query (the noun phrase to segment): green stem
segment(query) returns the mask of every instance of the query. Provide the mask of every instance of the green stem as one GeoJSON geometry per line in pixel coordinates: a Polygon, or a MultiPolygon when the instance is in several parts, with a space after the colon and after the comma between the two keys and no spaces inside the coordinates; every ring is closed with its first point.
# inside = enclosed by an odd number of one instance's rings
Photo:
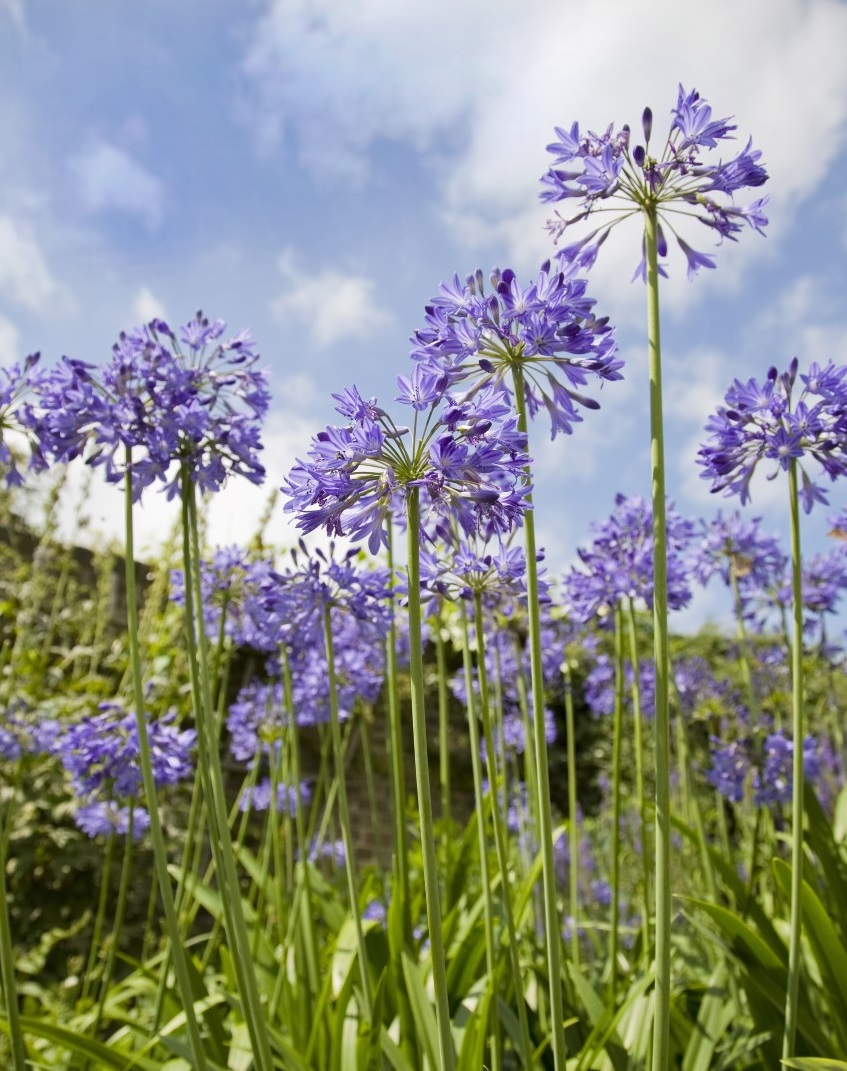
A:
{"type": "Polygon", "coordinates": [[[793,628],[792,647],[792,726],[793,748],[792,809],[792,861],[788,980],[782,1055],[786,1058],[794,1055],[794,1050],[798,1013],[799,981],[801,962],[802,910],[804,798],[803,746],[805,731],[804,720],[802,560],[801,555],[798,489],[796,460],[792,458],[789,464],[790,530],[792,565],[793,628]]]}
{"type": "MultiPolygon", "coordinates": [[[[460,617],[463,633],[463,663],[469,736],[469,746],[473,779],[483,904],[483,918],[486,954],[486,964],[490,985],[496,988],[496,970],[497,958],[494,934],[494,910],[487,841],[480,739],[476,699],[474,694],[473,671],[470,646],[470,632],[466,607],[463,601],[460,605],[460,617]]],[[[489,1013],[489,1026],[493,1027],[491,1040],[492,1050],[492,1067],[502,1067],[502,1055],[501,1038],[497,1017],[489,1013]]],[[[492,1001],[490,1007],[496,1007],[496,1001],[492,1001]]]]}
{"type": "Polygon", "coordinates": [[[449,826],[451,811],[450,770],[449,705],[444,641],[441,630],[441,615],[439,611],[434,620],[433,634],[435,642],[438,683],[439,743],[439,772],[441,813],[445,842],[449,840],[450,835],[449,826]]]}
{"type": "Polygon", "coordinates": [[[202,590],[195,488],[188,471],[184,469],[181,478],[183,514],[183,551],[185,578],[185,612],[186,638],[203,792],[206,801],[210,838],[223,909],[225,930],[229,941],[238,992],[242,1002],[242,1012],[248,1031],[256,1071],[274,1071],[265,1015],[260,999],[244,914],[230,830],[216,728],[216,717],[212,700],[207,643],[202,628],[202,590]]]}
{"type": "Polygon", "coordinates": [[[569,892],[571,923],[571,959],[575,967],[579,967],[580,961],[579,938],[579,892],[578,888],[579,830],[577,815],[577,785],[574,708],[570,668],[565,653],[562,667],[564,688],[567,742],[568,796],[568,818],[570,855],[569,876],[569,892]]]}
{"type": "MultiPolygon", "coordinates": [[[[510,869],[506,852],[506,833],[500,809],[500,779],[495,764],[496,750],[492,722],[485,657],[486,653],[481,593],[477,590],[474,594],[474,606],[476,633],[477,665],[480,689],[480,704],[486,748],[486,761],[491,801],[496,856],[500,873],[504,912],[506,920],[514,990],[518,1013],[524,1066],[529,1066],[532,1058],[532,1051],[526,1009],[526,1003],[520,965],[519,948],[511,895],[510,869]]],[[[505,779],[503,779],[504,801],[505,805],[505,779]]]]}
{"type": "Polygon", "coordinates": [[[622,610],[619,604],[615,606],[615,687],[613,725],[612,784],[612,816],[611,877],[612,893],[609,944],[609,1005],[614,1008],[617,1000],[617,987],[620,909],[621,771],[623,716],[623,690],[624,684],[623,661],[623,635],[622,610]]]}
{"type": "Polygon", "coordinates": [[[0,976],[11,1045],[13,1067],[24,1071],[27,1066],[26,1050],[21,1026],[14,962],[14,958],[8,909],[10,903],[6,880],[7,837],[3,836],[0,840],[0,976]]]}
{"type": "Polygon", "coordinates": [[[632,694],[636,783],[636,789],[638,800],[641,850],[642,878],[642,918],[643,952],[645,958],[649,956],[650,944],[650,922],[651,912],[649,850],[650,833],[647,816],[644,767],[643,722],[638,648],[634,602],[630,596],[627,601],[627,621],[631,663],[633,671],[632,694]]]}
{"type": "MultiPolygon", "coordinates": [[[[556,896],[556,883],[547,743],[544,729],[545,709],[536,536],[533,509],[528,509],[524,517],[525,547],[527,579],[527,604],[531,669],[531,736],[534,761],[533,778],[536,785],[538,829],[542,860],[542,880],[551,1012],[551,1043],[556,1071],[565,1071],[567,1052],[564,1031],[564,1009],[562,985],[562,955],[561,926],[556,896]]],[[[524,378],[521,366],[517,362],[511,365],[519,430],[528,433],[524,378]]],[[[526,482],[531,483],[531,470],[526,465],[526,482]]]]}
{"type": "Polygon", "coordinates": [[[652,1071],[666,1071],[670,1064],[671,938],[672,911],[670,865],[670,733],[668,690],[669,666],[668,647],[666,505],[658,267],[658,224],[656,204],[651,202],[644,207],[647,292],[647,322],[650,392],[651,464],[653,526],[655,707],[656,846],[655,883],[655,976],[656,996],[653,1032],[652,1071]]]}
{"type": "Polygon", "coordinates": [[[179,994],[186,1020],[192,1057],[196,1071],[206,1071],[207,1064],[194,1005],[195,998],[191,983],[185,947],[181,937],[170,876],[168,872],[168,858],[158,811],[157,794],[152,767],[152,757],[147,728],[138,631],[138,615],[135,565],[131,465],[131,452],[128,447],[126,452],[125,505],[126,544],[125,549],[125,567],[128,639],[133,693],[139,748],[139,762],[150,821],[149,833],[153,850],[154,862],[179,994]]]}
{"type": "Polygon", "coordinates": [[[409,647],[414,752],[423,862],[425,896],[430,945],[439,1047],[439,1071],[454,1071],[455,1057],[451,1029],[439,891],[436,848],[434,838],[430,781],[428,759],[421,628],[420,575],[420,521],[419,488],[413,487],[408,490],[407,506],[409,647]]]}
{"type": "Polygon", "coordinates": [[[408,850],[406,822],[406,778],[404,760],[404,749],[399,698],[396,619],[393,586],[395,581],[393,547],[393,526],[389,524],[388,541],[388,558],[389,580],[392,590],[390,597],[391,614],[387,642],[387,699],[389,730],[389,743],[394,826],[394,863],[395,877],[400,896],[404,941],[407,950],[411,951],[411,918],[408,850]]]}
{"type": "Polygon", "coordinates": [[[95,975],[95,967],[100,956],[103,931],[105,923],[105,914],[111,888],[111,876],[116,838],[115,830],[111,830],[107,835],[105,858],[102,867],[97,910],[88,958],[83,979],[83,984],[80,1000],[84,1009],[90,997],[95,975]]]}
{"type": "Polygon", "coordinates": [[[373,1013],[367,955],[359,906],[356,881],[354,849],[351,831],[343,753],[341,743],[338,701],[335,671],[334,646],[331,622],[331,606],[324,605],[323,623],[329,687],[330,729],[338,790],[338,801],[340,822],[345,853],[345,868],[351,912],[356,934],[364,1013],[369,1024],[373,1027],[373,1013]]]}
{"type": "Polygon", "coordinates": [[[129,807],[128,826],[125,839],[125,847],[111,937],[101,982],[98,1001],[91,1032],[92,1037],[97,1037],[112,979],[124,921],[132,872],[133,852],[134,821],[135,809],[131,801],[129,807]]]}

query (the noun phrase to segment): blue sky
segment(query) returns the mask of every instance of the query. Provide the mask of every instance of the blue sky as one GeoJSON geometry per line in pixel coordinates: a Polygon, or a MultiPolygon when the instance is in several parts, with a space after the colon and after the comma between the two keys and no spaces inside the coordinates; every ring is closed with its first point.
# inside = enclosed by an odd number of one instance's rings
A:
{"type": "MultiPolygon", "coordinates": [[[[669,491],[682,513],[706,517],[734,503],[711,496],[694,463],[703,424],[734,377],[763,376],[771,364],[847,359],[847,65],[847,5],[841,0],[714,0],[707,11],[679,0],[493,3],[482,0],[296,0],[64,1],[60,4],[0,0],[0,361],[6,363],[39,348],[48,361],[65,354],[93,361],[105,356],[118,332],[158,313],[181,323],[198,308],[254,332],[273,378],[275,405],[266,427],[268,490],[279,483],[311,434],[333,418],[330,392],[355,381],[363,393],[391,400],[425,302],[451,274],[511,265],[525,278],[552,252],[537,191],[554,125],[638,124],[643,106],[650,103],[661,131],[681,83],[698,88],[720,115],[735,115],[741,138],[751,134],[771,175],[768,237],[749,234],[717,251],[717,269],[690,282],[673,256],[663,298],[669,491]]],[[[616,492],[649,494],[644,288],[629,281],[639,251],[637,234],[619,233],[606,244],[590,281],[600,312],[612,316],[627,365],[625,382],[603,387],[601,405],[570,438],[550,443],[539,426],[532,442],[538,475],[537,522],[552,567],[569,562],[592,521],[610,513],[616,492]]],[[[232,485],[210,511],[213,540],[247,540],[268,494],[232,485]]],[[[784,483],[756,483],[752,509],[772,531],[784,531],[784,483]]],[[[96,529],[119,532],[120,502],[105,488],[87,493],[86,508],[96,529]]],[[[844,486],[832,485],[830,510],[816,510],[804,527],[808,552],[826,547],[826,517],[847,502],[844,486]]],[[[164,531],[167,506],[153,495],[142,508],[142,545],[164,531]]],[[[686,620],[693,623],[724,612],[718,594],[701,596],[686,620]]],[[[270,531],[282,543],[290,536],[280,509],[270,531]]]]}

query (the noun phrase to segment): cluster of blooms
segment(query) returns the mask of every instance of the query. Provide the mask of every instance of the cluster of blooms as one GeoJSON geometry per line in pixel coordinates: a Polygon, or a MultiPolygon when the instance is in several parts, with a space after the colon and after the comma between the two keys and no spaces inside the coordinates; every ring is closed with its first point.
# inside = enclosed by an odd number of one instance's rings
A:
{"type": "Polygon", "coordinates": [[[18,699],[10,702],[0,717],[0,756],[8,761],[18,761],[26,755],[52,754],[61,732],[61,723],[55,719],[34,716],[25,703],[18,699]]]}
{"type": "MultiPolygon", "coordinates": [[[[77,816],[78,824],[91,836],[112,831],[126,832],[132,806],[134,836],[140,836],[149,823],[149,816],[135,804],[141,794],[142,778],[139,763],[139,743],[135,714],[125,711],[118,703],[101,703],[98,714],[87,717],[69,728],[55,741],[54,750],[70,775],[73,788],[84,801],[77,816]]],[[[172,785],[192,773],[191,753],[195,742],[194,730],[180,730],[175,726],[172,715],[149,723],[148,730],[154,781],[157,786],[172,785]]]]}
{"type": "MultiPolygon", "coordinates": [[[[311,798],[311,789],[308,781],[302,780],[298,788],[291,784],[280,782],[276,785],[277,811],[281,813],[294,814],[298,806],[309,802],[311,798]]],[[[248,786],[242,794],[239,804],[240,809],[243,813],[249,811],[262,812],[270,809],[273,792],[273,785],[270,777],[262,778],[255,786],[248,786]]]]}
{"type": "MultiPolygon", "coordinates": [[[[215,550],[211,561],[202,561],[200,566],[202,609],[205,632],[210,638],[217,638],[223,618],[224,632],[236,645],[264,649],[267,642],[266,621],[264,613],[257,618],[262,592],[274,572],[270,560],[252,560],[241,547],[231,546],[215,550]]],[[[170,600],[179,605],[185,605],[184,573],[180,568],[171,572],[170,600]]]]}
{"type": "Polygon", "coordinates": [[[447,393],[448,380],[444,374],[425,371],[421,365],[409,381],[400,376],[401,401],[414,409],[415,434],[397,426],[375,400],[365,401],[354,386],[332,396],[339,402],[335,409],[350,422],[345,427],[330,426],[313,438],[307,460],[298,460],[282,489],[289,499],[285,510],[295,513],[297,526],[306,533],[322,527],[330,534],[347,535],[354,540],[366,539],[373,554],[387,541],[387,519],[412,488],[421,490],[422,521],[444,519],[450,526],[455,521],[465,533],[482,532],[485,536],[508,531],[522,519],[530,488],[524,481],[526,436],[520,433],[504,392],[490,387],[462,399],[447,393]]]}
{"type": "Polygon", "coordinates": [[[741,715],[743,711],[741,701],[736,694],[730,681],[716,678],[712,668],[706,660],[699,656],[687,656],[674,660],[672,667],[673,684],[682,714],[689,720],[695,717],[707,717],[723,709],[735,709],[741,715]]]}
{"type": "MultiPolygon", "coordinates": [[[[842,594],[847,588],[847,547],[837,545],[827,552],[815,554],[802,564],[801,577],[804,618],[803,628],[806,639],[811,643],[816,637],[832,657],[838,653],[837,648],[827,642],[825,618],[838,612],[842,594]]],[[[786,619],[793,602],[791,579],[787,569],[780,575],[775,575],[769,584],[745,592],[744,603],[745,617],[757,631],[764,632],[774,627],[784,631],[786,619]]]]}
{"type": "Polygon", "coordinates": [[[0,471],[5,470],[4,478],[8,487],[22,486],[23,481],[14,451],[14,443],[10,444],[9,439],[17,437],[31,442],[33,417],[27,397],[37,387],[39,376],[37,366],[40,359],[40,353],[33,353],[25,359],[23,366],[17,363],[7,367],[0,367],[0,471]]]}
{"type": "MultiPolygon", "coordinates": [[[[492,627],[486,629],[485,669],[491,694],[496,693],[501,711],[498,736],[495,742],[495,753],[501,755],[505,751],[511,754],[522,754],[527,746],[519,683],[521,677],[528,682],[530,674],[529,658],[518,634],[508,627],[509,605],[500,603],[497,607],[497,614],[492,627]]],[[[464,670],[460,670],[455,673],[450,682],[451,693],[465,706],[468,701],[464,670]]],[[[557,730],[554,713],[546,708],[544,714],[545,739],[550,745],[556,740],[557,730]]],[[[479,676],[475,665],[471,674],[471,684],[474,697],[479,697],[479,676]]],[[[486,742],[481,739],[481,758],[486,761],[486,742]]],[[[507,599],[511,594],[507,586],[507,599]]]]}
{"type": "Polygon", "coordinates": [[[169,498],[177,494],[182,472],[203,491],[218,491],[229,474],[240,474],[259,484],[266,474],[257,457],[261,446],[259,426],[270,402],[266,373],[253,369],[259,357],[247,330],[223,341],[224,321],[209,322],[200,312],[176,332],[160,318],[122,335],[113,347],[111,359],[99,370],[83,361],[66,358],[38,379],[39,408],[29,415],[39,443],[37,462],[43,467],[51,459],[66,461],[84,454],[92,465],[103,465],[107,481],[120,482],[126,471],[125,450],[133,451],[131,470],[133,494],[137,501],[145,488],[158,481],[163,482],[169,498]]]}
{"type": "MultiPolygon", "coordinates": [[[[391,609],[388,600],[388,575],[386,569],[364,569],[357,563],[354,549],[337,558],[334,546],[326,554],[317,547],[310,556],[302,545],[291,552],[291,563],[281,571],[268,570],[261,575],[259,582],[242,593],[241,618],[250,622],[249,641],[255,648],[273,652],[284,647],[291,678],[292,699],[297,725],[303,727],[329,721],[330,687],[334,682],[341,720],[349,718],[358,702],[374,703],[382,686],[385,672],[385,638],[389,628],[391,609]],[[324,634],[324,612],[330,613],[334,653],[334,681],[330,681],[324,634]]],[[[237,760],[251,764],[264,756],[276,757],[284,745],[291,714],[286,710],[279,660],[272,656],[267,665],[274,678],[265,682],[253,681],[244,686],[226,716],[231,752],[237,760]]]]}
{"type": "MultiPolygon", "coordinates": [[[[599,653],[592,661],[591,667],[585,679],[584,690],[585,700],[594,717],[609,716],[614,712],[615,692],[615,670],[613,658],[604,653],[599,653]]],[[[655,668],[652,659],[641,659],[638,665],[638,681],[641,712],[643,717],[652,717],[655,709],[655,668]]],[[[631,710],[633,689],[636,681],[636,674],[631,662],[624,660],[624,710],[631,710]]]]}
{"type": "MultiPolygon", "coordinates": [[[[615,510],[607,520],[592,525],[593,541],[589,547],[577,549],[582,566],[575,566],[566,574],[563,583],[565,601],[574,620],[586,622],[599,615],[608,615],[613,608],[631,598],[642,600],[652,609],[654,591],[652,512],[651,504],[639,496],[627,497],[619,493],[615,500],[615,510]]],[[[694,533],[694,525],[670,508],[667,512],[667,593],[669,609],[681,609],[691,599],[686,552],[694,533]]]]}
{"type": "Polygon", "coordinates": [[[738,510],[726,517],[719,511],[711,521],[702,521],[698,540],[692,548],[691,558],[692,568],[696,579],[705,586],[713,576],[719,575],[726,586],[736,585],[743,605],[746,594],[750,591],[769,587],[786,575],[787,559],[776,536],[768,535],[761,531],[761,518],[744,519],[738,510]]]}
{"type": "Polygon", "coordinates": [[[830,362],[824,367],[813,362],[808,373],[800,376],[803,386],[797,398],[791,397],[799,369],[796,357],[783,374],[771,367],[763,384],[752,378],[744,385],[737,379],[724,397],[726,402],[708,421],[705,429],[712,439],[698,451],[698,462],[703,468],[702,477],[712,481],[711,491],[724,491],[725,495],[739,495],[742,505],[750,499],[750,481],[760,461],[766,459],[776,461],[776,468],[770,477],[796,463],[801,477],[798,490],[805,512],[810,512],[815,501],[826,503],[826,492],[810,478],[805,466],[809,459],[815,459],[832,481],[847,472],[847,365],[837,366],[830,362]]]}
{"type": "Polygon", "coordinates": [[[481,595],[485,607],[503,609],[515,599],[520,599],[525,593],[526,562],[523,547],[510,546],[508,542],[498,538],[494,543],[480,539],[478,535],[458,536],[454,533],[438,531],[442,538],[434,535],[420,554],[420,570],[422,593],[428,593],[435,601],[442,598],[471,600],[477,594],[481,595]]]}
{"type": "MultiPolygon", "coordinates": [[[[708,781],[726,798],[737,803],[743,801],[750,777],[754,803],[758,806],[785,804],[791,801],[792,779],[793,741],[782,732],[774,732],[766,735],[763,741],[752,739],[738,739],[727,744],[713,735],[711,753],[712,765],[706,776],[708,781]]],[[[810,785],[818,781],[825,766],[832,769],[833,756],[824,754],[825,745],[809,734],[803,742],[803,760],[805,776],[810,785]]]]}
{"type": "Polygon", "coordinates": [[[559,431],[570,435],[574,423],[583,420],[576,406],[598,409],[598,403],[582,393],[582,389],[594,375],[601,380],[620,380],[623,362],[617,358],[614,337],[606,319],[596,319],[592,311],[595,302],[586,295],[586,282],[569,269],[551,271],[549,261],[542,266],[535,281],[522,287],[512,269],[494,270],[490,278],[492,293],[485,295],[483,271],[478,270],[463,283],[456,274],[450,284],[441,284],[439,292],[425,308],[426,326],[412,337],[416,376],[446,376],[451,385],[471,376],[478,387],[494,384],[509,392],[513,366],[518,363],[523,371],[526,405],[531,416],[544,409],[550,418],[553,439],[559,431]]]}
{"type": "MultiPolygon", "coordinates": [[[[759,188],[769,178],[751,141],[731,159],[710,159],[706,152],[733,138],[736,127],[728,118],[713,120],[711,108],[695,89],[687,92],[680,85],[669,133],[659,156],[651,155],[652,113],[648,107],[641,118],[645,144],[630,148],[630,128],[627,124],[615,132],[611,123],[603,134],[581,133],[575,121],[569,129],[556,128],[557,141],[547,147],[555,163],[542,178],[542,202],[577,201],[577,211],[566,219],[558,211],[547,227],[556,242],[573,226],[600,212],[612,219],[557,253],[562,262],[590,268],[613,226],[648,207],[654,207],[686,256],[689,279],[702,268],[715,268],[713,256],[695,250],[678,232],[670,217],[690,216],[717,234],[719,240],[735,240],[746,224],[761,234],[768,221],[763,211],[768,199],[762,197],[745,206],[736,206],[734,196],[746,188],[759,188]]],[[[659,256],[667,256],[667,240],[660,223],[658,238],[659,256]]],[[[647,275],[643,257],[632,278],[647,275]]]]}

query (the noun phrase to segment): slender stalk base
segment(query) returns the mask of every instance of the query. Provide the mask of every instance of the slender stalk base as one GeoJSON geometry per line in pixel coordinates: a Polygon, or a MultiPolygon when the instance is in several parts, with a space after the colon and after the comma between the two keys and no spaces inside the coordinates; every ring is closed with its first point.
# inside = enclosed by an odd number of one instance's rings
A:
{"type": "Polygon", "coordinates": [[[671,928],[672,914],[670,868],[670,728],[668,695],[669,673],[668,640],[666,508],[658,262],[658,224],[656,206],[650,203],[644,208],[647,275],[647,314],[650,399],[652,511],[653,517],[655,711],[656,838],[655,893],[655,979],[656,995],[652,1059],[652,1071],[666,1071],[670,1064],[671,928]]]}
{"type": "Polygon", "coordinates": [[[792,725],[793,747],[792,808],[792,865],[788,979],[782,1055],[784,1059],[793,1056],[798,1016],[799,980],[801,965],[802,902],[803,863],[804,787],[803,745],[805,730],[804,721],[802,561],[801,556],[797,468],[796,461],[792,459],[789,467],[790,531],[792,566],[793,625],[792,648],[792,725]]]}

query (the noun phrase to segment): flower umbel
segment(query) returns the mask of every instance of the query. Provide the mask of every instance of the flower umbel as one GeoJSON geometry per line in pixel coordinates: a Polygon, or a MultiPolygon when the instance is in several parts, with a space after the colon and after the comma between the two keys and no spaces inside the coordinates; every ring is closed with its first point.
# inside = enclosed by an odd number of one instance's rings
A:
{"type": "MultiPolygon", "coordinates": [[[[671,231],[686,259],[689,279],[702,268],[715,268],[713,256],[694,249],[680,234],[674,221],[687,217],[699,221],[719,237],[735,241],[745,225],[761,233],[768,222],[763,211],[769,198],[760,198],[742,207],[736,204],[733,196],[742,190],[762,186],[769,178],[751,141],[731,159],[710,159],[708,153],[734,137],[736,126],[728,118],[712,119],[712,109],[695,89],[688,92],[680,85],[668,135],[659,155],[650,154],[653,120],[651,109],[645,108],[642,118],[644,143],[631,148],[631,130],[627,124],[615,132],[612,123],[602,134],[582,133],[575,121],[569,129],[556,128],[557,141],[547,146],[555,163],[542,178],[541,199],[546,202],[577,201],[577,212],[565,218],[558,211],[546,226],[557,242],[576,224],[604,213],[605,222],[557,253],[561,262],[590,268],[614,225],[648,208],[655,208],[659,216],[659,256],[667,256],[667,242],[662,225],[671,231]]],[[[646,264],[643,256],[632,278],[646,276],[646,264]]]]}
{"type": "Polygon", "coordinates": [[[512,269],[494,270],[490,277],[491,293],[486,293],[483,273],[479,269],[462,284],[456,274],[426,306],[426,326],[414,335],[412,355],[417,377],[446,376],[451,385],[465,379],[511,391],[513,366],[520,365],[523,374],[527,407],[531,416],[544,409],[550,418],[552,439],[560,432],[571,434],[574,423],[582,421],[578,407],[598,409],[598,402],[583,393],[583,387],[595,376],[601,380],[620,380],[623,362],[616,357],[616,343],[606,318],[596,318],[593,312],[594,300],[586,296],[586,280],[575,277],[576,267],[570,266],[551,271],[549,260],[543,264],[535,280],[523,286],[512,269]]]}
{"type": "Polygon", "coordinates": [[[224,340],[224,321],[210,321],[200,313],[176,332],[160,319],[123,334],[113,347],[111,359],[100,369],[78,360],[66,358],[39,382],[41,411],[35,425],[44,454],[64,462],[85,453],[90,464],[103,465],[109,482],[120,482],[125,474],[125,448],[136,452],[131,468],[134,500],[139,499],[144,489],[156,481],[164,482],[169,499],[178,493],[180,474],[170,471],[175,461],[202,491],[217,491],[231,473],[243,475],[256,484],[264,480],[264,470],[257,457],[261,447],[259,425],[270,403],[265,373],[252,368],[259,358],[249,331],[224,340]]]}
{"type": "Polygon", "coordinates": [[[313,438],[307,459],[297,461],[282,489],[289,499],[285,508],[297,515],[297,526],[306,533],[322,527],[330,534],[347,536],[354,540],[366,539],[373,554],[386,542],[386,523],[396,504],[414,488],[420,489],[424,514],[451,524],[453,517],[465,533],[482,532],[486,535],[510,530],[522,517],[530,487],[523,482],[526,437],[520,433],[504,392],[490,387],[463,399],[446,393],[447,377],[436,373],[417,372],[416,383],[399,376],[402,400],[415,410],[413,429],[398,427],[374,399],[365,404],[355,387],[333,396],[340,402],[335,410],[351,421],[343,427],[330,426],[313,438]]]}
{"type": "Polygon", "coordinates": [[[750,482],[760,460],[772,460],[777,463],[768,478],[773,479],[780,470],[787,471],[792,461],[796,461],[800,476],[798,492],[806,513],[810,512],[815,502],[827,503],[826,491],[811,479],[806,468],[810,459],[816,460],[832,481],[847,472],[847,366],[811,364],[808,374],[800,374],[802,388],[797,396],[793,396],[798,373],[798,363],[795,357],[786,372],[780,373],[772,366],[762,386],[754,378],[743,384],[737,379],[725,396],[726,406],[721,406],[707,422],[705,429],[711,438],[697,453],[703,478],[712,480],[712,492],[723,491],[726,496],[737,494],[744,505],[750,498],[750,482]]]}

